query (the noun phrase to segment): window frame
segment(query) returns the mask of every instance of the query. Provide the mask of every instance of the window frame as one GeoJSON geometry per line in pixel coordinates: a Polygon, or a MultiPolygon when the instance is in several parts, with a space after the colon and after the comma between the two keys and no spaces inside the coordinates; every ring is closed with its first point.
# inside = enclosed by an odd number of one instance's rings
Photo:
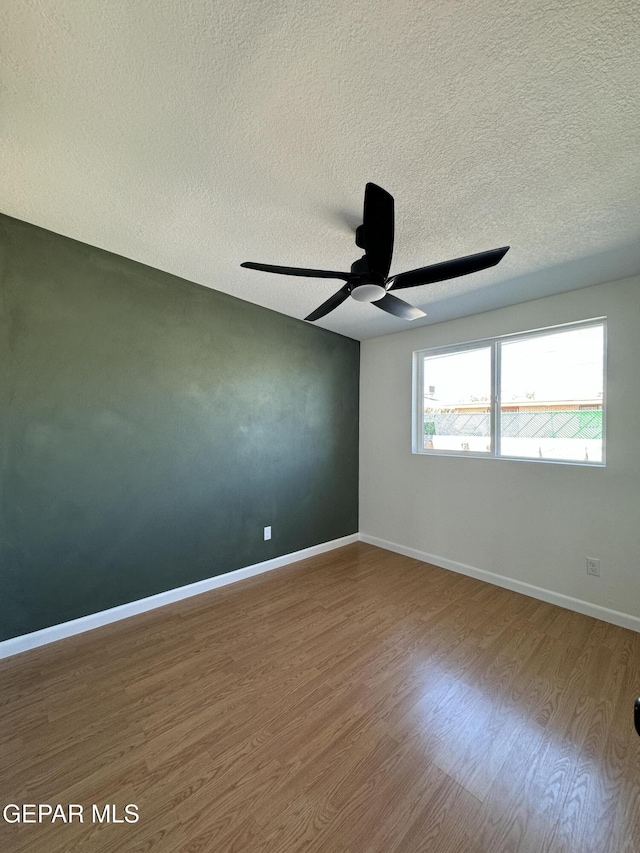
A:
{"type": "Polygon", "coordinates": [[[523,462],[529,462],[604,468],[606,464],[607,374],[607,318],[603,316],[521,332],[497,336],[449,345],[437,346],[414,351],[412,365],[412,454],[423,456],[443,456],[523,462]],[[501,344],[531,339],[540,336],[602,325],[603,334],[602,455],[602,461],[550,459],[536,457],[506,456],[500,454],[501,437],[499,428],[501,407],[500,393],[501,377],[501,344]],[[491,348],[490,435],[490,451],[483,451],[434,449],[424,448],[424,358],[491,348]]]}

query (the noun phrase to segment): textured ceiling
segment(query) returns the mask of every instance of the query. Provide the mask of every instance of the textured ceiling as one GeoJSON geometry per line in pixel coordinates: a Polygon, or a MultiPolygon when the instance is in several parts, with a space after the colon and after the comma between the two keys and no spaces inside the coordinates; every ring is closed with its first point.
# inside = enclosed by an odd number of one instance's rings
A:
{"type": "Polygon", "coordinates": [[[0,9],[2,69],[0,211],[295,317],[303,317],[339,288],[340,282],[283,277],[240,269],[242,260],[346,270],[359,255],[352,229],[360,222],[365,182],[378,182],[396,198],[396,246],[392,273],[507,244],[513,247],[498,267],[468,277],[399,293],[429,314],[412,324],[350,299],[317,324],[355,338],[373,337],[640,272],[640,19],[637,0],[432,0],[325,0],[324,4],[284,0],[158,0],[133,3],[129,0],[5,0],[0,9]]]}

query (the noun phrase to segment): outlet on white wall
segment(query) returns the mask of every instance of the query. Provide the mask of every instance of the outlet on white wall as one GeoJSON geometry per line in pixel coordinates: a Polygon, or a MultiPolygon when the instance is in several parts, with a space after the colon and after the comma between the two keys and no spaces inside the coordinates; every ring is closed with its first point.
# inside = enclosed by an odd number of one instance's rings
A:
{"type": "Polygon", "coordinates": [[[267,541],[271,539],[271,526],[265,526],[264,529],[264,541],[267,541]]]}
{"type": "Polygon", "coordinates": [[[587,570],[587,574],[596,576],[600,576],[600,559],[596,558],[586,557],[587,570]]]}

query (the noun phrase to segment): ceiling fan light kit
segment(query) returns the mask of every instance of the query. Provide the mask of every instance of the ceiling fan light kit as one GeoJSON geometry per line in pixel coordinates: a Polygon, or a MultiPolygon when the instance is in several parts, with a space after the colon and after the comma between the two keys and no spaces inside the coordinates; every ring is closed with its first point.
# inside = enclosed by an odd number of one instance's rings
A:
{"type": "Polygon", "coordinates": [[[358,247],[364,249],[365,254],[351,265],[350,272],[330,271],[245,262],[240,265],[245,268],[287,275],[345,280],[345,285],[305,319],[312,322],[326,315],[350,297],[359,302],[368,302],[388,313],[406,320],[412,320],[427,316],[425,312],[392,295],[389,291],[433,283],[476,272],[493,266],[500,262],[508,250],[508,246],[389,276],[393,252],[394,234],[394,199],[387,191],[372,183],[367,183],[365,191],[363,222],[356,230],[355,241],[358,247]]]}
{"type": "Polygon", "coordinates": [[[373,283],[367,284],[366,283],[354,286],[350,293],[351,297],[357,301],[373,303],[382,298],[387,293],[383,285],[373,283]]]}

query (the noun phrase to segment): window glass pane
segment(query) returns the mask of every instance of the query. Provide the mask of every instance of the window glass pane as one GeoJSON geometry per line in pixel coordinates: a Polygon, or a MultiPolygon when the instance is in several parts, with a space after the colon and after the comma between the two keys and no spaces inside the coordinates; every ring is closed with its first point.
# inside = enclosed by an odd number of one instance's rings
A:
{"type": "Polygon", "coordinates": [[[602,325],[536,336],[525,340],[501,343],[500,434],[500,455],[554,460],[602,462],[604,329],[602,325]]]}
{"type": "Polygon", "coordinates": [[[491,414],[491,347],[474,349],[424,358],[424,402],[423,435],[424,449],[484,452],[491,452],[490,426],[491,414]]]}

